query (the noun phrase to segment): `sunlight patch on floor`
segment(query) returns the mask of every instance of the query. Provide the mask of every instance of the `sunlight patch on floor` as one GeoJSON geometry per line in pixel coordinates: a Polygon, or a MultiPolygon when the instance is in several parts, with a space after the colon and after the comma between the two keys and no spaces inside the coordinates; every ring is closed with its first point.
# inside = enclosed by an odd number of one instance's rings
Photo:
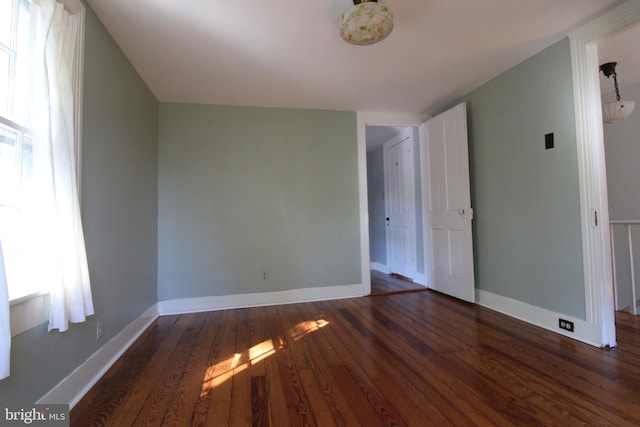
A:
{"type": "MultiPolygon", "coordinates": [[[[278,337],[275,344],[271,338],[249,348],[248,351],[241,353],[236,353],[232,356],[208,368],[204,376],[201,397],[206,395],[213,389],[219,386],[232,378],[237,374],[264,360],[286,346],[285,337],[278,337]]],[[[295,326],[289,330],[289,334],[292,339],[296,341],[328,325],[328,321],[323,319],[300,322],[295,326]]]]}
{"type": "Polygon", "coordinates": [[[320,319],[318,320],[313,320],[301,322],[295,326],[290,330],[290,334],[292,338],[296,341],[311,333],[316,331],[328,325],[330,323],[324,319],[320,319]]]}
{"type": "Polygon", "coordinates": [[[236,353],[227,359],[216,364],[208,368],[204,376],[201,396],[206,394],[212,389],[217,387],[233,377],[236,374],[245,370],[251,366],[265,359],[275,353],[274,342],[270,339],[253,346],[245,353],[236,353]]]}

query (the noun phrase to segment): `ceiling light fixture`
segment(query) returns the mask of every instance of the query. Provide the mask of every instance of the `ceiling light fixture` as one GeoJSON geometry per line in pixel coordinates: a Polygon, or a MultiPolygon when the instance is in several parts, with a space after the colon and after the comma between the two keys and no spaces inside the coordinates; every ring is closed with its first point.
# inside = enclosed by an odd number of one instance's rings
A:
{"type": "Polygon", "coordinates": [[[617,64],[616,62],[611,62],[600,65],[600,71],[608,78],[613,75],[616,97],[616,101],[614,102],[603,103],[602,107],[603,121],[606,123],[613,123],[625,119],[630,116],[633,111],[636,104],[634,101],[621,101],[615,68],[617,64]]]}
{"type": "Polygon", "coordinates": [[[359,45],[368,45],[376,43],[386,38],[391,32],[394,26],[392,13],[386,5],[377,2],[377,0],[353,0],[354,6],[342,14],[340,32],[343,39],[350,44],[359,45]]]}

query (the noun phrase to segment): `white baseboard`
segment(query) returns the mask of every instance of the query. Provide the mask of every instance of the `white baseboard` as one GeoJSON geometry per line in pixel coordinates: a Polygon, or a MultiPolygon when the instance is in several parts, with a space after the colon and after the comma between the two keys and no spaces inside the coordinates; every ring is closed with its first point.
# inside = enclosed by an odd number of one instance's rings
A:
{"type": "Polygon", "coordinates": [[[601,328],[598,326],[565,314],[558,313],[513,299],[478,289],[476,289],[476,302],[480,305],[537,326],[597,347],[602,347],[601,336],[601,328]],[[559,328],[559,320],[560,318],[574,322],[574,333],[559,328]]]}
{"type": "Polygon", "coordinates": [[[416,272],[415,277],[413,281],[418,284],[423,285],[421,286],[427,287],[426,281],[426,277],[424,273],[422,273],[416,272]]]}
{"type": "Polygon", "coordinates": [[[74,407],[79,401],[96,383],[118,359],[151,324],[160,315],[165,315],[250,307],[358,297],[362,296],[362,284],[298,289],[284,291],[220,296],[169,300],[156,303],[109,341],[51,390],[36,402],[40,404],[69,404],[70,408],[74,407]]]}
{"type": "Polygon", "coordinates": [[[363,295],[363,289],[361,283],[352,285],[306,288],[283,291],[216,296],[167,300],[158,302],[158,311],[159,315],[181,314],[199,312],[274,305],[318,301],[359,297],[363,295]]]}
{"type": "MultiPolygon", "coordinates": [[[[72,409],[86,393],[151,324],[160,315],[165,315],[294,303],[348,298],[362,296],[362,284],[298,289],[285,291],[167,300],[156,303],[114,337],[37,402],[43,404],[69,404],[72,409]]],[[[584,321],[482,290],[477,290],[477,304],[543,328],[592,345],[600,347],[599,338],[600,328],[584,321]],[[564,331],[557,326],[559,317],[571,321],[575,324],[575,333],[564,331]]]]}
{"type": "Polygon", "coordinates": [[[39,404],[69,404],[72,409],[78,402],[118,359],[152,323],[159,315],[156,303],[110,340],[37,402],[39,404]]]}
{"type": "Polygon", "coordinates": [[[375,262],[371,262],[370,265],[370,269],[373,270],[378,271],[385,274],[389,274],[391,272],[390,271],[387,265],[375,262]]]}

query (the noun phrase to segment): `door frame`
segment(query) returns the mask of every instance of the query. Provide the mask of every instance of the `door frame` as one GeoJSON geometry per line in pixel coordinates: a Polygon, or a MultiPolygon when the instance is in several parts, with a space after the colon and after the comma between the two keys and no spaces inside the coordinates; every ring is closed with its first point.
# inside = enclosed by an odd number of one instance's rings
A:
{"type": "Polygon", "coordinates": [[[366,125],[401,127],[418,127],[431,116],[427,115],[410,113],[395,113],[357,112],[357,141],[358,163],[359,206],[360,216],[360,241],[361,263],[362,296],[371,295],[370,255],[368,201],[367,186],[367,162],[366,139],[366,125]]]}
{"type": "Polygon", "coordinates": [[[590,326],[588,334],[592,340],[603,346],[616,346],[615,325],[615,309],[614,305],[609,224],[609,213],[606,174],[597,45],[607,37],[637,23],[640,19],[640,5],[637,1],[631,0],[615,8],[569,34],[571,54],[575,108],[579,177],[579,182],[585,292],[586,323],[590,326]]]}
{"type": "MultiPolygon", "coordinates": [[[[389,177],[387,164],[388,156],[388,150],[408,140],[411,140],[411,172],[410,176],[411,184],[412,211],[410,229],[411,239],[407,246],[412,259],[411,274],[406,276],[415,281],[417,273],[417,229],[416,206],[416,192],[415,155],[416,142],[414,139],[414,129],[410,127],[405,127],[398,135],[383,144],[383,163],[385,196],[384,194],[385,204],[385,216],[389,218],[389,177]]],[[[388,220],[385,229],[386,250],[387,264],[390,272],[394,272],[391,268],[390,236],[388,220]]]]}

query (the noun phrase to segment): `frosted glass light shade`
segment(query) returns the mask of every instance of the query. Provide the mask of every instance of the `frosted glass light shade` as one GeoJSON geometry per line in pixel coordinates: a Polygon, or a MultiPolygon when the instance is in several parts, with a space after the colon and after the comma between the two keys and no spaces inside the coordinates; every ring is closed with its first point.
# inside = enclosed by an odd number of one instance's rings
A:
{"type": "Polygon", "coordinates": [[[357,45],[368,45],[376,43],[386,38],[391,32],[394,26],[392,13],[386,5],[371,1],[367,1],[356,5],[345,12],[342,16],[340,30],[342,38],[349,43],[357,45]]]}
{"type": "Polygon", "coordinates": [[[603,121],[606,123],[613,123],[625,119],[630,116],[634,109],[637,102],[631,101],[613,101],[615,102],[604,103],[602,106],[603,121]]]}

